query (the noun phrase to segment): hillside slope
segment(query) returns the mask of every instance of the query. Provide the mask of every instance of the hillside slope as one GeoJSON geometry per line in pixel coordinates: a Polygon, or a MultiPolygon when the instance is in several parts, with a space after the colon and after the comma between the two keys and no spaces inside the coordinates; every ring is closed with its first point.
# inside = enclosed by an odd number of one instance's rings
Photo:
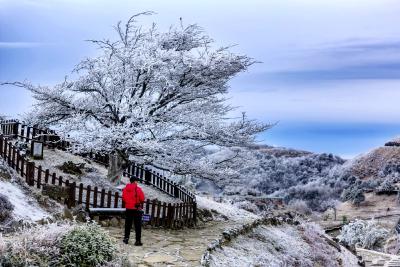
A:
{"type": "Polygon", "coordinates": [[[34,223],[40,220],[52,218],[54,214],[62,211],[62,206],[49,199],[43,198],[36,192],[34,188],[30,188],[21,183],[20,179],[16,173],[12,169],[8,168],[4,162],[0,159],[0,228],[5,229],[9,229],[31,223],[34,223]]]}
{"type": "Polygon", "coordinates": [[[339,198],[342,191],[347,185],[348,175],[346,161],[337,156],[330,154],[318,154],[291,149],[266,146],[257,146],[250,151],[257,160],[255,166],[243,166],[238,176],[233,178],[222,177],[212,182],[199,180],[195,182],[199,191],[210,192],[224,196],[228,196],[236,202],[240,202],[248,196],[259,196],[264,197],[268,196],[281,197],[288,203],[298,201],[303,201],[314,210],[321,211],[334,204],[339,198]]]}
{"type": "Polygon", "coordinates": [[[375,149],[369,152],[359,156],[353,160],[352,169],[351,171],[353,175],[359,177],[360,179],[383,178],[389,175],[399,173],[400,171],[400,146],[383,146],[375,149]]]}
{"type": "Polygon", "coordinates": [[[210,266],[269,266],[273,267],[286,266],[330,266],[328,267],[341,266],[348,267],[357,266],[357,258],[347,250],[343,248],[339,251],[331,245],[322,237],[323,233],[314,225],[306,224],[302,224],[298,226],[288,225],[274,226],[260,225],[248,234],[239,237],[228,245],[216,250],[211,255],[210,266]]]}

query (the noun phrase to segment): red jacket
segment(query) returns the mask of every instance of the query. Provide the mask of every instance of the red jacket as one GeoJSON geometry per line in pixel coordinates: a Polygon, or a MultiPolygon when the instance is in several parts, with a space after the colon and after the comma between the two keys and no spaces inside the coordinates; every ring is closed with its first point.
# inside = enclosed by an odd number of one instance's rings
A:
{"type": "Polygon", "coordinates": [[[142,209],[142,204],[144,203],[145,197],[143,192],[141,188],[135,183],[129,183],[131,184],[127,184],[122,193],[122,198],[125,204],[125,208],[128,209],[142,209]]]}

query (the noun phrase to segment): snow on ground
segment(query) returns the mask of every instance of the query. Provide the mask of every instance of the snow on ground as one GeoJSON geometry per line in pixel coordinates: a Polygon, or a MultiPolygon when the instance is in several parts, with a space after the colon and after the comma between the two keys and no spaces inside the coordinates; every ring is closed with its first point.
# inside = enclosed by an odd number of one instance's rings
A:
{"type": "Polygon", "coordinates": [[[17,184],[10,182],[0,181],[0,194],[5,195],[12,204],[14,208],[12,213],[15,220],[21,220],[34,222],[44,218],[50,217],[51,215],[38,205],[38,203],[33,198],[29,198],[20,188],[17,184]]]}
{"type": "Polygon", "coordinates": [[[211,258],[210,266],[268,266],[272,267],[285,266],[349,266],[357,266],[357,258],[348,252],[339,253],[336,249],[328,244],[318,235],[312,230],[290,225],[274,226],[269,226],[263,225],[254,229],[254,231],[244,236],[240,236],[228,245],[212,253],[211,258]]]}
{"type": "MultiPolygon", "coordinates": [[[[41,165],[43,169],[49,169],[51,173],[55,172],[67,179],[81,182],[85,185],[98,186],[99,188],[103,188],[107,190],[121,190],[129,180],[127,177],[123,178],[120,185],[116,186],[111,183],[107,178],[107,170],[104,166],[93,161],[71,153],[56,149],[52,149],[44,148],[44,156],[43,160],[35,160],[36,164],[41,165]],[[87,168],[81,176],[66,174],[56,167],[61,165],[66,161],[71,161],[76,164],[85,163],[85,168],[87,168]],[[89,172],[86,170],[88,169],[92,170],[89,172]]],[[[181,201],[164,193],[152,186],[142,184],[138,184],[142,188],[145,194],[146,199],[157,199],[162,202],[173,203],[180,203],[181,201]]]]}
{"type": "Polygon", "coordinates": [[[197,203],[199,208],[212,210],[211,209],[218,211],[217,212],[226,216],[231,220],[236,222],[239,221],[244,223],[253,221],[260,218],[259,216],[255,214],[239,208],[229,203],[223,203],[225,202],[220,203],[215,201],[210,197],[202,196],[196,196],[197,203]]]}
{"type": "Polygon", "coordinates": [[[37,165],[41,165],[43,169],[48,169],[52,172],[57,172],[55,173],[60,174],[67,179],[72,179],[72,180],[76,179],[76,176],[69,174],[65,174],[59,169],[56,167],[61,165],[65,162],[71,161],[76,164],[85,163],[85,167],[91,168],[98,176],[105,177],[107,176],[107,169],[100,164],[89,160],[77,155],[57,149],[52,149],[44,148],[44,158],[41,160],[34,160],[37,165]]]}

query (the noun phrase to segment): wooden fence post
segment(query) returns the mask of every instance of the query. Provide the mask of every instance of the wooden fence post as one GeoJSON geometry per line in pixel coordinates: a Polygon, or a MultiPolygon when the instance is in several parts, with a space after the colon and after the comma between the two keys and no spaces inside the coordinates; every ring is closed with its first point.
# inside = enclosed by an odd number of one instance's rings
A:
{"type": "Polygon", "coordinates": [[[26,174],[26,180],[29,186],[34,186],[34,178],[35,164],[34,162],[28,161],[26,164],[26,169],[27,167],[26,174]]]}
{"type": "Polygon", "coordinates": [[[90,206],[90,199],[91,187],[89,184],[86,189],[86,201],[85,205],[86,203],[85,207],[86,205],[86,210],[88,210],[90,206]]]}
{"type": "Polygon", "coordinates": [[[101,191],[101,192],[100,207],[104,207],[105,199],[105,191],[104,187],[101,191]]]}
{"type": "Polygon", "coordinates": [[[151,174],[150,169],[149,171],[146,167],[145,169],[144,176],[146,185],[150,185],[151,183],[151,174]]]}
{"type": "Polygon", "coordinates": [[[178,184],[174,183],[173,185],[174,191],[174,196],[175,198],[179,198],[179,189],[178,184]]]}
{"type": "Polygon", "coordinates": [[[94,188],[93,203],[93,207],[96,208],[97,206],[98,189],[98,188],[96,185],[94,188]]]}
{"type": "Polygon", "coordinates": [[[153,199],[152,203],[151,214],[151,225],[154,226],[155,226],[156,219],[156,215],[155,210],[156,212],[157,199],[153,199]]]}
{"type": "Polygon", "coordinates": [[[57,177],[56,173],[53,173],[52,176],[51,184],[53,184],[54,186],[56,179],[56,175],[57,177]]]}
{"type": "Polygon", "coordinates": [[[194,225],[197,225],[197,203],[195,202],[192,203],[193,207],[193,221],[194,225]]]}
{"type": "Polygon", "coordinates": [[[26,141],[28,144],[29,140],[29,139],[31,127],[27,127],[26,137],[26,141]]]}
{"type": "Polygon", "coordinates": [[[21,159],[21,163],[20,174],[22,178],[24,175],[24,171],[25,159],[22,155],[20,159],[21,159]]]}
{"type": "Polygon", "coordinates": [[[3,136],[4,135],[0,134],[0,156],[2,156],[3,148],[3,136]]]}
{"type": "Polygon", "coordinates": [[[49,180],[50,173],[49,169],[46,169],[45,172],[45,183],[48,184],[49,180]]]}
{"type": "Polygon", "coordinates": [[[4,140],[4,149],[3,154],[4,156],[3,157],[6,162],[7,154],[7,149],[8,141],[6,137],[4,140]]]}
{"type": "Polygon", "coordinates": [[[13,146],[12,151],[12,168],[15,169],[16,169],[16,157],[17,151],[15,146],[13,146]]]}
{"type": "Polygon", "coordinates": [[[42,169],[42,167],[40,164],[38,167],[38,176],[37,174],[38,179],[37,184],[37,188],[40,188],[41,186],[42,169]]]}
{"type": "Polygon", "coordinates": [[[68,208],[74,207],[76,203],[76,182],[74,182],[68,186],[68,198],[67,202],[68,208]]]}
{"type": "Polygon", "coordinates": [[[160,226],[162,222],[161,217],[161,209],[162,205],[161,201],[158,201],[157,204],[157,219],[155,224],[156,226],[160,226]]]}
{"type": "Polygon", "coordinates": [[[173,228],[175,219],[175,204],[173,205],[171,205],[169,209],[169,222],[168,226],[169,228],[173,228]]]}
{"type": "Polygon", "coordinates": [[[13,126],[13,134],[14,138],[17,138],[18,136],[18,130],[19,122],[16,122],[13,126]]]}
{"type": "Polygon", "coordinates": [[[12,149],[12,144],[10,141],[8,144],[8,165],[11,166],[12,166],[12,153],[11,155],[12,149]]]}
{"type": "Polygon", "coordinates": [[[119,194],[118,192],[115,192],[114,199],[114,208],[118,208],[118,204],[119,194]]]}
{"type": "Polygon", "coordinates": [[[78,199],[78,203],[79,205],[82,204],[83,188],[83,184],[81,183],[79,184],[78,199]]]}
{"type": "Polygon", "coordinates": [[[166,219],[167,214],[166,212],[167,206],[165,202],[164,202],[162,206],[162,220],[161,222],[164,227],[165,227],[167,222],[167,217],[166,219]]]}
{"type": "Polygon", "coordinates": [[[107,196],[107,208],[111,208],[111,201],[112,193],[109,189],[107,196]]]}

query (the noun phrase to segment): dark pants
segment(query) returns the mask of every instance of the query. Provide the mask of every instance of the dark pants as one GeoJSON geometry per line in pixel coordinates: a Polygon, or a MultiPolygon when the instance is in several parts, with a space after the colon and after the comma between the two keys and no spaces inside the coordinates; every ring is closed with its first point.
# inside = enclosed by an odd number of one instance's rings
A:
{"type": "Polygon", "coordinates": [[[142,211],[140,210],[126,209],[125,228],[125,235],[124,239],[129,239],[131,230],[132,228],[132,223],[133,221],[134,225],[136,236],[136,242],[141,242],[141,236],[142,216],[142,211]]]}

